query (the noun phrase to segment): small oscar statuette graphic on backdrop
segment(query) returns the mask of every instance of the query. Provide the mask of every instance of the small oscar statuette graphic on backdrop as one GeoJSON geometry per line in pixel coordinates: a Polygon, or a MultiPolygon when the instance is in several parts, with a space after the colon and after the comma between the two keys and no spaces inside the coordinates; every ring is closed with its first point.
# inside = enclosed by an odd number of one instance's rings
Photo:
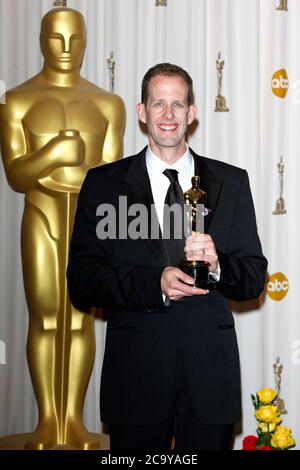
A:
{"type": "MultiPolygon", "coordinates": [[[[200,176],[193,176],[191,180],[192,186],[189,190],[184,193],[184,224],[185,234],[188,236],[194,234],[204,233],[204,216],[208,210],[205,208],[205,204],[207,197],[207,193],[200,189],[200,176]]],[[[209,264],[208,262],[197,260],[188,261],[184,255],[179,265],[180,269],[193,278],[195,282],[195,287],[206,289],[213,289],[215,286],[215,281],[209,277],[209,264]]],[[[203,254],[205,253],[203,249],[203,254]]]]}
{"type": "Polygon", "coordinates": [[[55,0],[53,6],[62,7],[67,7],[67,0],[55,0]]]}
{"type": "Polygon", "coordinates": [[[279,4],[276,9],[276,10],[283,11],[288,11],[288,0],[279,0],[279,4]]]}
{"type": "Polygon", "coordinates": [[[110,56],[106,61],[107,63],[107,67],[109,71],[109,88],[111,92],[114,92],[115,71],[115,64],[114,55],[113,51],[111,51],[110,56]]]}
{"type": "Polygon", "coordinates": [[[275,404],[278,408],[279,414],[287,414],[287,410],[285,409],[285,405],[283,400],[280,396],[281,386],[281,377],[283,366],[280,362],[280,357],[276,357],[276,363],[273,364],[273,368],[275,385],[275,389],[277,393],[277,397],[275,401],[275,404]]]}
{"type": "Polygon", "coordinates": [[[218,52],[218,57],[216,61],[217,77],[217,92],[216,103],[215,112],[226,112],[230,111],[226,104],[226,99],[222,94],[222,86],[223,74],[223,70],[225,63],[223,59],[221,57],[221,52],[218,52]]]}
{"type": "Polygon", "coordinates": [[[285,203],[284,199],[283,198],[283,177],[284,169],[283,158],[282,155],[278,164],[277,163],[277,168],[279,176],[279,197],[276,202],[276,207],[274,211],[273,212],[274,215],[279,215],[286,214],[285,203]]]}
{"type": "Polygon", "coordinates": [[[155,6],[167,6],[167,0],[156,0],[156,2],[155,6]]]}

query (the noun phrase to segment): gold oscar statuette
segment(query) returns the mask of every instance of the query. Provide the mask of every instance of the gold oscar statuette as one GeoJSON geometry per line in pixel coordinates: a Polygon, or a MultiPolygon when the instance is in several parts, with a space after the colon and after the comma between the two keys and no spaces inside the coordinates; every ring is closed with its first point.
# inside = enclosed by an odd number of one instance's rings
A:
{"type": "Polygon", "coordinates": [[[221,52],[218,52],[218,57],[216,61],[217,77],[217,90],[216,103],[215,112],[226,112],[230,111],[226,104],[226,99],[222,94],[223,69],[225,64],[224,60],[221,57],[221,52]]]}
{"type": "MultiPolygon", "coordinates": [[[[204,218],[205,204],[207,197],[207,193],[200,189],[200,176],[193,176],[191,180],[192,186],[189,190],[184,193],[184,222],[185,234],[188,236],[192,234],[199,234],[204,233],[204,218]]],[[[211,289],[215,287],[214,283],[209,278],[209,263],[198,260],[188,261],[184,255],[179,266],[181,270],[191,276],[195,282],[195,286],[205,289],[211,289]]]]}
{"type": "Polygon", "coordinates": [[[283,11],[288,11],[288,0],[279,0],[279,4],[276,9],[276,10],[283,11]]]}
{"type": "Polygon", "coordinates": [[[282,155],[278,164],[277,163],[277,168],[279,176],[279,197],[276,202],[276,206],[274,211],[273,212],[274,215],[281,215],[286,214],[285,203],[284,199],[283,198],[283,177],[284,169],[283,158],[282,155]]]}
{"type": "Polygon", "coordinates": [[[280,362],[280,358],[278,356],[276,359],[276,363],[273,364],[273,368],[275,385],[275,389],[277,393],[277,395],[276,399],[274,403],[278,408],[279,414],[287,414],[287,410],[285,409],[285,405],[283,400],[280,396],[281,386],[281,377],[283,366],[280,362]]]}
{"type": "Polygon", "coordinates": [[[156,5],[154,6],[167,6],[167,0],[156,0],[156,5]]]}
{"type": "MultiPolygon", "coordinates": [[[[120,97],[98,87],[81,76],[80,71],[86,44],[86,30],[83,16],[78,11],[67,8],[53,8],[42,18],[40,43],[44,61],[43,68],[39,73],[17,87],[7,92],[5,104],[0,106],[0,132],[1,152],[8,182],[15,191],[25,193],[25,203],[21,231],[21,246],[24,283],[29,316],[29,326],[27,348],[28,363],[39,412],[37,427],[34,432],[22,435],[23,448],[42,450],[60,447],[86,450],[100,448],[99,435],[87,431],[82,422],[83,404],[94,360],[95,346],[93,312],[86,313],[70,302],[66,280],[69,246],[80,187],[89,169],[121,158],[125,116],[124,105],[120,97]]],[[[10,439],[18,436],[8,436],[0,440],[0,447],[10,439]]]]}

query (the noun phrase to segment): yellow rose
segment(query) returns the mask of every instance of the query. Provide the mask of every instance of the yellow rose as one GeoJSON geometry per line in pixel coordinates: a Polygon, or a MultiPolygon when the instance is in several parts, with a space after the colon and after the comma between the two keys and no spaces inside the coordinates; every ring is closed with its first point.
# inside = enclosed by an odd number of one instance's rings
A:
{"type": "Polygon", "coordinates": [[[291,429],[287,428],[284,426],[278,426],[275,431],[272,437],[271,441],[271,445],[276,448],[283,449],[287,448],[296,444],[291,434],[291,429]]]}
{"type": "Polygon", "coordinates": [[[277,425],[281,420],[281,418],[278,418],[273,422],[264,423],[266,422],[260,422],[258,425],[259,429],[264,433],[273,432],[275,429],[277,425]]]}
{"type": "Polygon", "coordinates": [[[261,403],[265,404],[265,405],[269,404],[276,398],[277,394],[277,393],[274,389],[268,388],[263,388],[257,392],[258,397],[261,403]]]}
{"type": "Polygon", "coordinates": [[[260,407],[255,411],[255,415],[258,421],[262,421],[268,423],[275,422],[278,417],[278,410],[277,406],[273,405],[266,405],[260,407]]]}

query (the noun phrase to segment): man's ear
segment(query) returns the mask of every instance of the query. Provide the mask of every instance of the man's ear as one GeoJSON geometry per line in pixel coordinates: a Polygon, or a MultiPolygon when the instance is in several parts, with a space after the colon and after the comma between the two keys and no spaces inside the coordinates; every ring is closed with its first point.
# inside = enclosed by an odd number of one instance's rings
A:
{"type": "Polygon", "coordinates": [[[197,109],[196,105],[190,105],[188,112],[188,125],[190,125],[195,119],[197,115],[197,109]]]}
{"type": "Polygon", "coordinates": [[[143,103],[139,103],[136,105],[136,109],[139,120],[143,123],[146,124],[147,122],[145,109],[145,105],[143,103]]]}

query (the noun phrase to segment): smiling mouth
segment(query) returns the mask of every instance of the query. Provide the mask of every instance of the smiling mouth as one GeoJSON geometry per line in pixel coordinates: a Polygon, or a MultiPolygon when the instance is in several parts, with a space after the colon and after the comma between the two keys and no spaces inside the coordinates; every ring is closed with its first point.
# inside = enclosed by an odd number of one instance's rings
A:
{"type": "Polygon", "coordinates": [[[159,129],[163,131],[170,132],[175,131],[178,127],[178,125],[176,124],[158,124],[159,129]]]}

